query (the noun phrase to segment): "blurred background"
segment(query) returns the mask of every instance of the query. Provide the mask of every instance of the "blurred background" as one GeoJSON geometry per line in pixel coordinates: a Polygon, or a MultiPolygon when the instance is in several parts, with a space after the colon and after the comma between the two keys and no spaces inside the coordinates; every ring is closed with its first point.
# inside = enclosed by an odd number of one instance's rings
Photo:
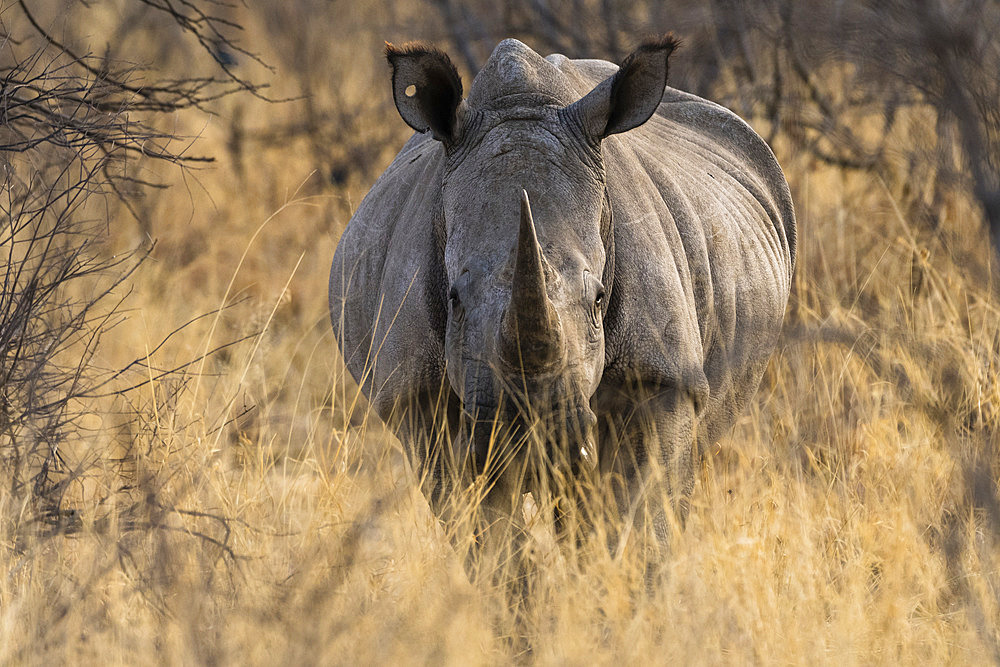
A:
{"type": "Polygon", "coordinates": [[[996,493],[1000,469],[1000,283],[996,266],[1000,219],[1000,6],[992,0],[759,0],[538,0],[260,1],[182,0],[4,0],[0,5],[0,156],[4,188],[0,201],[0,549],[5,553],[0,593],[0,663],[76,659],[122,662],[353,661],[663,660],[662,656],[694,662],[887,662],[1000,660],[1000,502],[996,493]],[[499,40],[516,36],[540,53],[618,61],[646,36],[668,32],[683,40],[670,62],[670,84],[725,105],[747,120],[772,146],[790,183],[799,221],[798,264],[782,342],[750,411],[706,460],[688,528],[677,540],[662,588],[645,598],[639,571],[596,551],[588,557],[537,547],[542,576],[533,592],[546,612],[515,613],[502,592],[468,579],[408,478],[399,451],[346,378],[329,326],[325,282],[338,237],[364,194],[411,133],[394,109],[382,43],[424,39],[449,52],[467,86],[499,40]]]}

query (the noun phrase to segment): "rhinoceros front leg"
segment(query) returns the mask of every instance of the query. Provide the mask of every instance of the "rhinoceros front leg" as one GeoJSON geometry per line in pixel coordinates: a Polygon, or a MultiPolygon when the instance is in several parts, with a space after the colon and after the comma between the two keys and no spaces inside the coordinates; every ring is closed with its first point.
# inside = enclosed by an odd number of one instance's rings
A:
{"type": "Polygon", "coordinates": [[[697,412],[694,399],[690,393],[673,387],[643,388],[633,394],[637,397],[632,404],[606,413],[601,422],[601,471],[610,475],[615,504],[624,523],[620,526],[616,549],[641,548],[650,557],[667,546],[673,526],[682,526],[685,521],[695,478],[697,412]]]}
{"type": "Polygon", "coordinates": [[[454,445],[459,434],[460,414],[460,403],[445,387],[442,392],[422,392],[397,401],[388,420],[406,452],[407,458],[433,514],[446,525],[455,518],[456,494],[466,484],[469,462],[454,445]]]}

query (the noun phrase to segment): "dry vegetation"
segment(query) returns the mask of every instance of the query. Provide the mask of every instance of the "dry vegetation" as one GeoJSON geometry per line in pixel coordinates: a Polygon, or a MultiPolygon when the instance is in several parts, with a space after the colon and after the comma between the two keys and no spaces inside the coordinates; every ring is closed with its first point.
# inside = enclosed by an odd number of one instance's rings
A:
{"type": "MultiPolygon", "coordinates": [[[[20,484],[30,464],[15,444],[55,437],[0,420],[0,663],[308,663],[493,663],[528,659],[544,663],[980,663],[1000,660],[1000,454],[1000,303],[976,176],[960,166],[962,151],[928,100],[897,100],[894,107],[845,106],[858,92],[864,64],[807,62],[810,80],[794,88],[794,61],[752,78],[756,87],[781,84],[782,115],[775,99],[741,87],[748,64],[703,36],[712,11],[677,10],[679,25],[626,15],[616,35],[583,54],[581,37],[553,24],[536,36],[512,14],[507,25],[471,22],[477,3],[360,3],[299,1],[210,7],[245,27],[238,41],[277,69],[273,75],[240,52],[226,52],[242,77],[271,83],[266,97],[303,99],[274,104],[245,91],[211,103],[212,114],[190,107],[150,120],[163,131],[192,138],[169,144],[178,155],[214,155],[216,163],[179,169],[169,162],[130,158],[141,179],[171,184],[165,191],[133,184],[121,194],[74,211],[102,240],[96,262],[157,240],[147,261],[116,287],[122,267],[67,285],[66,304],[111,289],[91,317],[108,313],[127,295],[97,346],[72,340],[58,362],[69,369],[87,347],[86,370],[114,376],[114,390],[74,395],[53,457],[39,449],[47,485],[20,484]],[[499,31],[510,30],[543,51],[561,34],[571,55],[604,55],[628,46],[630,22],[690,32],[689,47],[675,54],[678,80],[737,107],[770,139],[792,187],[800,222],[799,261],[782,344],[748,413],[705,461],[686,530],[676,535],[657,586],[648,591],[635,556],[612,557],[599,543],[555,544],[543,525],[531,541],[530,607],[521,610],[491,575],[469,580],[445,530],[432,519],[396,444],[356,395],[337,354],[326,311],[327,272],[337,239],[357,203],[408,133],[392,108],[381,40],[429,36],[475,60],[499,31]],[[710,80],[695,61],[707,52],[718,58],[710,80]],[[808,105],[837,111],[838,128],[808,105]]],[[[98,55],[156,64],[162,77],[216,72],[216,64],[163,17],[131,0],[67,5],[40,18],[62,39],[98,55]]],[[[9,36],[4,58],[38,47],[15,3],[5,2],[0,17],[9,36]]],[[[5,152],[5,169],[27,168],[25,153],[5,152]]],[[[6,420],[13,384],[0,388],[6,420]]]]}

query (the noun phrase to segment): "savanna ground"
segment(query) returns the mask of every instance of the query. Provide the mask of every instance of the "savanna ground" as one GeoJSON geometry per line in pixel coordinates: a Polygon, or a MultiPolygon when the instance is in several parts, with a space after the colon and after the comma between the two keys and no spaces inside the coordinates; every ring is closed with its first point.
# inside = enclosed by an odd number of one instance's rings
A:
{"type": "MultiPolygon", "coordinates": [[[[239,75],[268,82],[267,101],[245,91],[155,117],[150,123],[177,138],[173,151],[216,159],[187,165],[130,156],[123,167],[167,190],[135,184],[115,196],[96,196],[73,214],[96,222],[96,257],[152,248],[146,260],[91,312],[102,333],[84,369],[113,383],[75,397],[59,430],[58,456],[23,457],[31,438],[53,437],[0,419],[4,475],[0,490],[0,664],[71,663],[553,663],[978,663],[1000,660],[1000,455],[1000,312],[993,249],[964,148],[931,91],[890,109],[854,97],[860,86],[890,86],[848,58],[808,61],[804,78],[795,50],[753,53],[786,33],[737,24],[712,32],[729,3],[684,3],[619,13],[617,28],[587,41],[587,21],[575,25],[469,2],[332,3],[304,1],[208,7],[244,26],[238,42],[274,68],[272,73],[220,42],[215,61],[172,22],[134,0],[81,4],[51,0],[51,6],[2,2],[6,57],[40,47],[21,10],[26,5],[64,47],[155,67],[146,77],[194,76],[231,59],[239,75]],[[466,78],[499,36],[517,35],[542,52],[613,56],[645,34],[668,28],[689,40],[672,58],[672,80],[732,106],[770,140],[790,182],[799,220],[798,263],[783,338],[749,411],[704,460],[685,531],[676,533],[652,590],[634,553],[610,554],[599,541],[556,545],[542,526],[530,543],[532,605],[522,613],[493,575],[469,579],[446,531],[431,517],[395,441],[357,395],[338,355],[327,313],[327,272],[339,234],[366,190],[409,134],[391,103],[382,39],[430,38],[457,54],[466,78]],[[755,61],[757,78],[775,98],[745,84],[755,61]],[[720,41],[731,33],[744,39],[740,55],[720,41]],[[715,59],[708,75],[699,66],[708,53],[715,59]]],[[[65,284],[68,304],[112,283],[121,268],[65,284]]],[[[761,3],[761,22],[820,19],[786,15],[780,3],[761,3]]],[[[31,170],[31,152],[4,152],[5,170],[31,170]]],[[[70,370],[82,352],[69,346],[59,362],[70,370]]],[[[3,410],[11,411],[13,385],[5,386],[3,410]]]]}

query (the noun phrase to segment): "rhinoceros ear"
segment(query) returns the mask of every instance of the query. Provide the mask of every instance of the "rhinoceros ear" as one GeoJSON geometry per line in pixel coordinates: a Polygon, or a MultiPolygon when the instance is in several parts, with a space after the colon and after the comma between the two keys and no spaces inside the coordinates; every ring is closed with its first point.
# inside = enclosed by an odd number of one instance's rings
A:
{"type": "Polygon", "coordinates": [[[584,97],[566,109],[580,120],[587,135],[598,141],[612,134],[624,132],[645,123],[656,110],[662,98],[667,81],[669,56],[680,42],[671,35],[645,42],[624,59],[618,71],[600,84],[584,97]]]}
{"type": "Polygon", "coordinates": [[[408,43],[398,47],[386,42],[385,54],[393,70],[392,81],[394,101],[401,116],[408,125],[420,133],[430,130],[435,138],[447,144],[456,138],[459,106],[462,100],[462,83],[458,73],[447,54],[433,47],[419,43],[408,43]]]}

